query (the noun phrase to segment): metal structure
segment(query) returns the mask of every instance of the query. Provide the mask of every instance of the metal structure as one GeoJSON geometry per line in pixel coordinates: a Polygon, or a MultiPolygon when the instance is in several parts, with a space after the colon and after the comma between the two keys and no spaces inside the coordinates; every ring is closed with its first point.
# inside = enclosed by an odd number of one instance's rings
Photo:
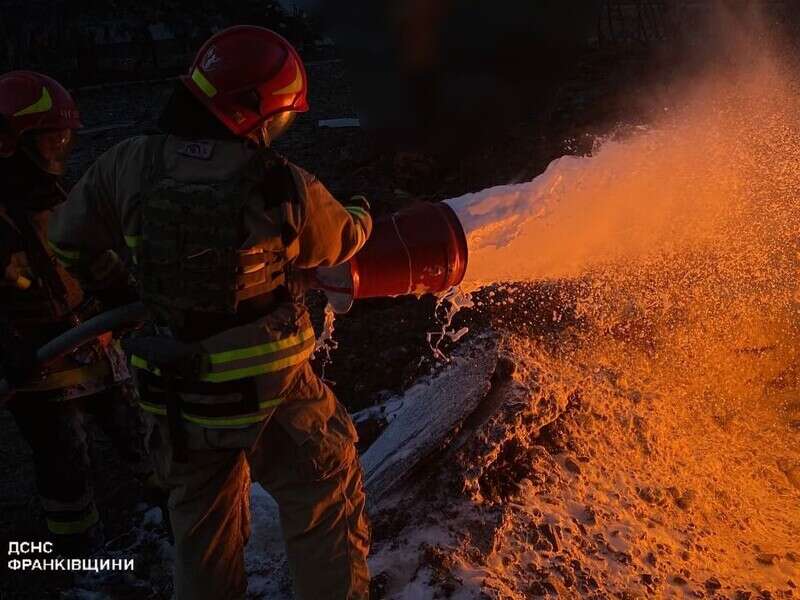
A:
{"type": "Polygon", "coordinates": [[[664,41],[673,33],[670,13],[674,11],[674,7],[668,6],[676,4],[655,0],[605,0],[598,27],[598,39],[601,45],[615,45],[635,43],[640,44],[647,44],[657,41],[664,41]]]}
{"type": "Polygon", "coordinates": [[[601,46],[616,45],[647,45],[671,40],[681,35],[688,34],[699,23],[704,22],[713,10],[722,9],[734,14],[738,13],[759,12],[774,17],[775,22],[781,23],[796,22],[800,14],[798,3],[792,0],[604,0],[597,32],[598,40],[601,46]]]}

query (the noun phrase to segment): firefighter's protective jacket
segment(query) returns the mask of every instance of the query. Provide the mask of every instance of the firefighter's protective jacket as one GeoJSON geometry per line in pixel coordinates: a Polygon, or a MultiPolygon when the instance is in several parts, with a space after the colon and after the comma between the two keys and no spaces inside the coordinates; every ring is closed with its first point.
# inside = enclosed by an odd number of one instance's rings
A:
{"type": "MultiPolygon", "coordinates": [[[[5,206],[0,205],[0,265],[4,271],[0,286],[3,312],[18,332],[26,336],[36,336],[43,329],[48,329],[47,334],[61,333],[72,325],[68,321],[70,312],[77,311],[84,300],[84,294],[75,280],[59,264],[49,273],[39,273],[29,255],[29,248],[37,245],[42,254],[55,262],[53,249],[49,247],[46,237],[47,224],[52,210],[30,211],[21,210],[15,219],[5,206]],[[49,277],[57,277],[59,281],[49,282],[49,277]],[[25,219],[28,223],[16,223],[19,218],[25,219]]],[[[41,344],[47,342],[49,338],[31,340],[31,344],[41,344]]]]}
{"type": "MultiPolygon", "coordinates": [[[[0,267],[4,271],[0,282],[0,316],[4,324],[0,328],[0,352],[15,352],[16,339],[22,339],[29,347],[37,348],[73,327],[81,320],[91,317],[101,309],[98,303],[86,297],[78,283],[56,260],[56,256],[46,237],[48,221],[52,214],[50,209],[32,210],[0,204],[0,267]]],[[[79,350],[50,363],[30,379],[15,386],[17,393],[34,392],[48,392],[54,400],[75,398],[93,394],[127,378],[127,369],[117,361],[122,356],[114,346],[96,344],[79,350]]]]}
{"type": "MultiPolygon", "coordinates": [[[[142,197],[151,183],[154,170],[186,185],[230,181],[258,150],[246,141],[192,141],[169,136],[144,136],[126,140],[106,152],[86,173],[50,222],[49,237],[63,263],[90,288],[101,288],[104,281],[118,280],[127,252],[136,263],[138,247],[142,246],[142,197]]],[[[206,367],[194,382],[184,381],[181,387],[183,420],[205,428],[243,427],[263,421],[290,395],[298,373],[313,351],[315,338],[307,310],[301,303],[288,298],[253,320],[195,340],[206,359],[206,367]],[[250,393],[254,384],[257,394],[250,393]]],[[[253,193],[246,201],[243,217],[246,239],[239,249],[243,254],[274,247],[276,238],[287,242],[286,255],[292,268],[303,269],[335,265],[350,259],[365,243],[373,227],[368,213],[359,207],[343,207],[315,177],[289,162],[288,169],[296,191],[293,201],[270,207],[263,194],[253,193]]],[[[159,378],[163,373],[144,357],[133,355],[132,363],[145,378],[159,378]]],[[[165,404],[144,399],[141,406],[152,413],[166,415],[165,404]]],[[[158,333],[179,338],[174,331],[162,331],[158,333]]]]}

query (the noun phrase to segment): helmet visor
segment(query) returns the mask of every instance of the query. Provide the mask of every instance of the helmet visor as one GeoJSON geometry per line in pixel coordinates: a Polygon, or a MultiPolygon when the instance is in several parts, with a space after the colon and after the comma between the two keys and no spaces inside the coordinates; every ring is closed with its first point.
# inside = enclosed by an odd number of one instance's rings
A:
{"type": "Polygon", "coordinates": [[[58,176],[63,175],[66,169],[66,162],[76,141],[76,135],[72,129],[50,129],[30,132],[23,140],[22,147],[34,163],[45,172],[58,176]]]}
{"type": "Polygon", "coordinates": [[[56,175],[63,175],[66,169],[66,162],[75,144],[75,133],[70,129],[43,130],[34,134],[34,148],[36,152],[41,160],[39,166],[49,173],[56,175]]]}

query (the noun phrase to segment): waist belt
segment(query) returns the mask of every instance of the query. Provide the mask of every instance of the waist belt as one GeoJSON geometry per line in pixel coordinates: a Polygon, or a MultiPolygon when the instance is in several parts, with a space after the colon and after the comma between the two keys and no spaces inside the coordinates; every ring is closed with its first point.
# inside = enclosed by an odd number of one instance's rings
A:
{"type": "MultiPolygon", "coordinates": [[[[295,334],[276,340],[250,346],[204,355],[202,359],[207,361],[206,370],[194,376],[184,378],[210,383],[219,383],[236,381],[278,372],[301,363],[309,359],[314,352],[315,338],[313,328],[309,327],[295,334]]],[[[131,343],[126,343],[132,354],[131,364],[138,369],[150,372],[155,375],[162,375],[162,370],[159,364],[164,362],[150,356],[144,347],[141,352],[131,343]]]]}
{"type": "Polygon", "coordinates": [[[183,323],[180,328],[174,328],[175,337],[187,342],[197,342],[211,337],[229,329],[250,324],[267,315],[283,303],[292,300],[286,286],[280,286],[268,292],[240,302],[235,315],[219,313],[196,311],[184,311],[183,316],[183,323]]]}
{"type": "Polygon", "coordinates": [[[313,328],[309,327],[293,335],[256,345],[207,354],[201,346],[163,337],[149,338],[135,338],[124,342],[132,356],[131,363],[137,370],[144,389],[141,406],[146,411],[167,417],[175,461],[186,461],[185,433],[181,422],[186,421],[209,428],[226,428],[247,426],[265,420],[272,409],[283,401],[280,397],[259,402],[255,377],[284,370],[308,360],[313,352],[315,339],[313,328]],[[239,401],[201,402],[187,401],[183,394],[194,394],[209,397],[239,394],[239,401]]]}
{"type": "Polygon", "coordinates": [[[177,416],[188,422],[205,427],[214,428],[242,427],[260,422],[269,416],[271,409],[282,403],[282,398],[259,401],[256,384],[253,379],[223,383],[211,383],[174,378],[168,381],[141,370],[138,375],[141,388],[140,406],[144,411],[169,418],[171,405],[176,394],[195,394],[209,397],[238,395],[239,399],[204,402],[192,401],[182,397],[177,408],[179,412],[177,416]]]}

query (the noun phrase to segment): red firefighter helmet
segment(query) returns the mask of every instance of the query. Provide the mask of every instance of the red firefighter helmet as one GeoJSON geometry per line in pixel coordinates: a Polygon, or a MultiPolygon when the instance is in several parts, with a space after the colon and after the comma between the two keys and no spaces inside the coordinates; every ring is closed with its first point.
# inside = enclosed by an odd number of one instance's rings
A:
{"type": "Polygon", "coordinates": [[[63,174],[66,158],[74,142],[73,131],[81,127],[78,109],[69,92],[54,79],[38,73],[27,71],[13,71],[0,76],[0,157],[6,158],[16,153],[20,145],[38,165],[46,171],[58,175],[63,174]]]}
{"type": "MultiPolygon", "coordinates": [[[[294,113],[307,111],[307,79],[304,66],[297,52],[287,40],[271,30],[254,26],[234,26],[213,35],[198,52],[188,75],[181,78],[184,84],[205,107],[235,135],[246,136],[268,119],[272,119],[281,125],[281,131],[287,127],[294,113]]],[[[274,136],[281,132],[275,130],[274,136]]]]}

